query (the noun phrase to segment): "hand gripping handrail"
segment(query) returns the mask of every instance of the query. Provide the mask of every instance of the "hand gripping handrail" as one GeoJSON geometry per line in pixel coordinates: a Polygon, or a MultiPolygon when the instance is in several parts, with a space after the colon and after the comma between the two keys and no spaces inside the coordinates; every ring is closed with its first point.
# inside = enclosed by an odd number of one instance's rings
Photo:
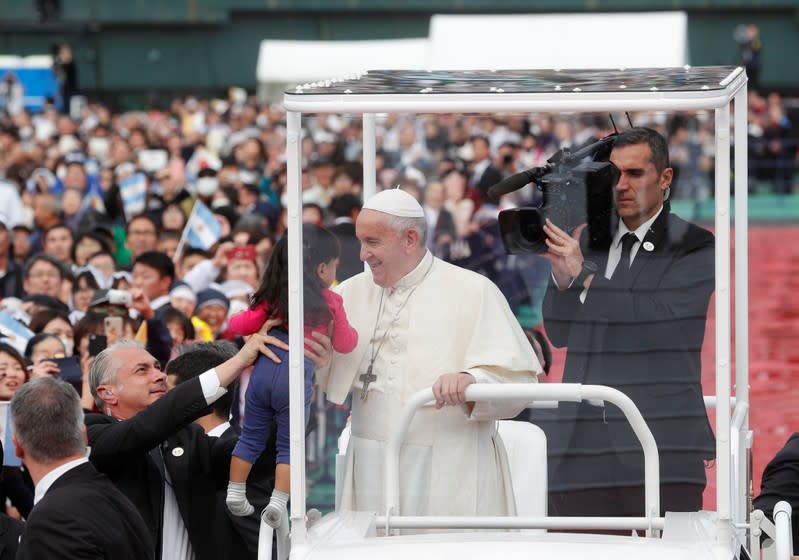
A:
{"type": "MultiPolygon", "coordinates": [[[[589,399],[606,401],[618,407],[626,417],[643,448],[645,467],[645,509],[647,518],[652,519],[659,516],[659,460],[656,442],[643,417],[631,399],[619,390],[599,385],[563,384],[519,384],[500,383],[496,384],[472,384],[466,388],[467,401],[487,401],[491,400],[528,402],[539,400],[578,402],[589,399]]],[[[399,504],[399,453],[410,423],[417,409],[433,401],[432,387],[418,391],[413,395],[403,409],[387,443],[384,469],[386,517],[388,525],[392,516],[400,515],[399,504]]]]}

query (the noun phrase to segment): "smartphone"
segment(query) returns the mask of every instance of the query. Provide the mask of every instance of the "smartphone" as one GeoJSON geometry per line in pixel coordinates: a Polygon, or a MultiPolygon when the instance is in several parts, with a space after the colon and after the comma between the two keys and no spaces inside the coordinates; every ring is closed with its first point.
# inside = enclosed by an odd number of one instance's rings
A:
{"type": "Polygon", "coordinates": [[[79,393],[82,391],[82,373],[79,361],[77,355],[65,358],[55,358],[50,360],[58,365],[59,369],[58,377],[74,386],[79,393]]]}
{"type": "Polygon", "coordinates": [[[121,340],[123,336],[123,321],[122,317],[105,317],[104,322],[105,336],[109,345],[121,340]]]}
{"type": "Polygon", "coordinates": [[[103,350],[108,346],[107,339],[105,335],[96,335],[92,334],[94,335],[90,335],[89,342],[89,348],[88,346],[90,356],[96,356],[103,350]]]}

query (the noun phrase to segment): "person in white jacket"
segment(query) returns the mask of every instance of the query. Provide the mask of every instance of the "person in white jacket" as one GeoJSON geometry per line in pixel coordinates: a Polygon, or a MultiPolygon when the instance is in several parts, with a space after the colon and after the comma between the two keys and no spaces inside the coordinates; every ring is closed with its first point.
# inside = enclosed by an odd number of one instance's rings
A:
{"type": "Polygon", "coordinates": [[[414,198],[398,189],[378,193],[366,203],[355,224],[361,247],[361,258],[370,268],[339,285],[348,317],[360,334],[357,348],[349,354],[332,354],[323,335],[315,347],[318,367],[317,380],[331,402],[342,403],[352,389],[352,432],[348,448],[340,509],[383,511],[383,460],[386,441],[407,399],[420,390],[432,386],[436,404],[417,411],[402,448],[400,462],[400,515],[514,515],[515,508],[505,452],[496,430],[495,419],[516,416],[521,406],[465,402],[465,390],[471,383],[534,382],[541,367],[499,288],[483,276],[437,259],[425,247],[426,226],[423,210],[414,198]]]}

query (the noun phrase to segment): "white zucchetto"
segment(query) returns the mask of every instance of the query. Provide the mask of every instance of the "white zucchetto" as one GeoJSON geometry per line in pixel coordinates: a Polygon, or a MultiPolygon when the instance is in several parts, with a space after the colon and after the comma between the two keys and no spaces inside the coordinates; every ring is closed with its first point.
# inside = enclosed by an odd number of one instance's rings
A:
{"type": "Polygon", "coordinates": [[[364,204],[363,209],[371,209],[391,215],[400,217],[411,218],[424,218],[424,212],[420,204],[413,196],[402,190],[396,188],[384,190],[378,193],[373,196],[364,204]]]}

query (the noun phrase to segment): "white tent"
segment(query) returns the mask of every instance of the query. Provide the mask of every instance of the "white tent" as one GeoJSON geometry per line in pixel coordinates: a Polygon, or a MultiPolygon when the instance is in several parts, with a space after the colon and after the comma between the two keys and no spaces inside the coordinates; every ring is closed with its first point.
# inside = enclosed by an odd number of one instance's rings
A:
{"type": "Polygon", "coordinates": [[[329,79],[350,77],[370,69],[418,70],[583,68],[678,67],[688,64],[687,45],[687,15],[683,12],[651,12],[647,13],[581,14],[454,15],[434,15],[431,19],[429,38],[355,41],[313,41],[265,40],[261,42],[256,71],[260,97],[275,98],[288,86],[329,79]]]}
{"type": "Polygon", "coordinates": [[[683,12],[652,12],[648,13],[582,14],[472,15],[436,15],[431,18],[430,34],[431,46],[430,68],[455,70],[472,69],[504,69],[678,67],[689,63],[687,55],[687,15],[683,12]]]}
{"type": "Polygon", "coordinates": [[[267,40],[261,41],[256,74],[258,82],[300,83],[335,78],[345,78],[373,68],[398,69],[414,69],[425,68],[429,62],[428,39],[398,39],[393,40],[337,41],[311,41],[267,40]]]}

